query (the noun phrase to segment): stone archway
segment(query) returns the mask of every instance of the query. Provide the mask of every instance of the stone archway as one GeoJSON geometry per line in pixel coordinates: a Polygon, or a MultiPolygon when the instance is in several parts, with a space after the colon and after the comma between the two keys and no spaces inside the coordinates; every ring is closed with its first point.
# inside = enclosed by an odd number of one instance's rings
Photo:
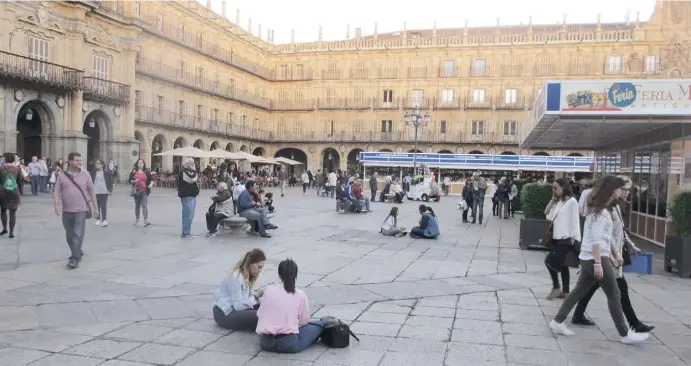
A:
{"type": "MultiPolygon", "coordinates": [[[[205,142],[201,139],[197,139],[193,144],[193,148],[194,147],[201,150],[206,150],[206,146],[205,142]]],[[[201,158],[194,158],[195,164],[198,170],[200,171],[204,169],[206,167],[201,167],[203,162],[201,158]]]]}
{"type": "Polygon", "coordinates": [[[284,148],[280,149],[274,154],[274,158],[282,157],[294,160],[304,164],[301,166],[286,166],[288,172],[297,174],[298,172],[300,173],[306,169],[307,169],[308,159],[307,154],[303,150],[295,148],[289,147],[291,148],[284,148]]]}
{"type": "Polygon", "coordinates": [[[550,156],[550,154],[546,152],[542,151],[538,152],[533,153],[533,156],[550,156]]]}
{"type": "MultiPolygon", "coordinates": [[[[14,115],[14,124],[9,126],[5,132],[5,136],[2,146],[4,152],[15,152],[28,163],[32,156],[43,156],[50,157],[54,161],[61,157],[65,148],[57,145],[58,141],[52,138],[42,138],[56,136],[60,134],[63,128],[63,112],[58,105],[64,102],[64,98],[60,97],[56,99],[51,98],[49,94],[43,94],[36,91],[29,91],[25,93],[21,91],[14,91],[15,100],[20,100],[14,107],[13,113],[9,110],[5,111],[14,115]],[[25,119],[30,111],[30,120],[25,119]]],[[[7,98],[11,98],[8,94],[7,98]]]]}
{"type": "Polygon", "coordinates": [[[516,155],[516,153],[511,151],[505,151],[500,154],[501,155],[516,155]]]}
{"type": "Polygon", "coordinates": [[[219,149],[220,149],[220,143],[217,141],[213,141],[210,146],[209,149],[209,151],[213,151],[219,149]]]}
{"type": "Polygon", "coordinates": [[[389,153],[394,152],[390,149],[382,149],[378,152],[387,152],[389,153]]]}
{"type": "Polygon", "coordinates": [[[235,152],[235,149],[232,143],[227,143],[225,149],[226,151],[231,152],[235,152]]]}
{"type": "Polygon", "coordinates": [[[266,150],[262,147],[257,147],[252,151],[252,155],[259,156],[261,156],[262,157],[266,155],[266,150]]]}
{"type": "Polygon", "coordinates": [[[570,157],[583,157],[583,155],[579,153],[572,153],[567,155],[570,157]]]}
{"type": "MultiPolygon", "coordinates": [[[[174,173],[178,173],[180,171],[182,162],[182,157],[180,156],[174,156],[173,159],[173,171],[174,173]]],[[[175,141],[173,145],[173,149],[189,146],[189,144],[185,138],[183,137],[178,137],[175,141]]]]}
{"type": "Polygon", "coordinates": [[[467,154],[474,155],[481,155],[485,153],[479,150],[474,150],[472,151],[471,151],[467,154]]]}
{"type": "Polygon", "coordinates": [[[156,155],[162,152],[166,149],[166,140],[164,136],[160,134],[157,134],[152,141],[151,147],[152,155],[150,167],[151,167],[152,171],[159,171],[163,169],[163,157],[156,155]]]}
{"type": "Polygon", "coordinates": [[[360,153],[364,151],[363,150],[359,148],[354,148],[356,149],[351,150],[347,156],[347,171],[352,174],[356,173],[362,170],[361,169],[361,168],[359,160],[360,160],[360,153]]]}
{"type": "Polygon", "coordinates": [[[41,101],[30,101],[20,111],[16,121],[16,154],[25,160],[26,165],[34,155],[38,157],[44,156],[42,136],[46,127],[46,119],[51,119],[50,112],[41,101]]]}
{"type": "MultiPolygon", "coordinates": [[[[416,151],[415,149],[411,149],[407,152],[410,153],[415,153],[416,151]]],[[[417,153],[419,154],[423,153],[423,151],[419,149],[417,149],[417,153]]]]}
{"type": "Polygon", "coordinates": [[[241,145],[240,150],[241,152],[250,153],[249,148],[247,145],[241,145]]]}
{"type": "Polygon", "coordinates": [[[453,152],[449,150],[445,149],[441,150],[437,153],[442,154],[453,154],[453,152]]]}
{"type": "Polygon", "coordinates": [[[340,169],[340,155],[336,149],[330,148],[325,148],[322,153],[322,169],[327,172],[334,171],[340,169]]]}
{"type": "Polygon", "coordinates": [[[112,140],[113,131],[112,130],[112,120],[106,112],[100,109],[95,109],[85,115],[82,128],[82,132],[87,138],[86,156],[84,157],[84,161],[87,167],[87,170],[91,171],[95,160],[107,160],[115,155],[115,151],[112,151],[111,146],[107,143],[112,140]]]}

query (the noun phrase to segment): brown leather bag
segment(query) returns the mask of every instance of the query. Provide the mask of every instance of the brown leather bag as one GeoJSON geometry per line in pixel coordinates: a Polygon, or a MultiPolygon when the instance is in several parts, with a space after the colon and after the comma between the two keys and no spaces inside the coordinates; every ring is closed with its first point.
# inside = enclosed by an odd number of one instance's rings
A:
{"type": "Polygon", "coordinates": [[[551,222],[548,228],[544,234],[542,239],[540,243],[544,246],[548,247],[553,245],[553,230],[554,220],[556,220],[558,214],[565,203],[564,202],[560,208],[559,206],[559,210],[555,213],[554,219],[551,222]]]}

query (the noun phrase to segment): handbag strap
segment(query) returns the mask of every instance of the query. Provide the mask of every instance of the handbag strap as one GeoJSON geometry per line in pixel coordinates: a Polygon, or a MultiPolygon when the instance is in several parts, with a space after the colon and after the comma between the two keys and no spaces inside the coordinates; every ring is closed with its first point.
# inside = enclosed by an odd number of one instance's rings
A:
{"type": "Polygon", "coordinates": [[[81,188],[76,182],[72,176],[66,172],[63,172],[63,175],[67,177],[74,186],[78,189],[81,194],[87,205],[87,208],[90,209],[90,205],[91,203],[87,198],[85,194],[81,188]]]}
{"type": "MultiPolygon", "coordinates": [[[[554,218],[551,221],[553,224],[556,219],[559,213],[564,206],[566,201],[561,201],[562,205],[559,208],[555,214],[554,218]]],[[[557,205],[559,203],[558,201],[557,205]]]]}

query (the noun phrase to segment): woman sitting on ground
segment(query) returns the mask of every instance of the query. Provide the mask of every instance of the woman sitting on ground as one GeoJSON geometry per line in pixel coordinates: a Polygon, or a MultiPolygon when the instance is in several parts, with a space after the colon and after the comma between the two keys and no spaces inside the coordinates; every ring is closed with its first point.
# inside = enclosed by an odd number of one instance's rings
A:
{"type": "Polygon", "coordinates": [[[406,227],[402,226],[398,226],[397,223],[398,211],[398,207],[394,206],[391,209],[389,214],[383,223],[380,231],[383,235],[388,236],[403,236],[407,235],[406,227]]]}
{"type": "Polygon", "coordinates": [[[259,306],[259,298],[263,295],[263,290],[254,291],[254,285],[265,263],[266,258],[264,252],[259,249],[252,249],[244,254],[240,260],[224,275],[214,295],[215,299],[215,305],[213,309],[213,317],[217,324],[223,328],[233,330],[244,330],[248,331],[256,329],[258,320],[257,313],[259,306]]]}
{"type": "Polygon", "coordinates": [[[206,214],[207,232],[206,236],[211,237],[216,236],[219,222],[224,219],[233,216],[233,205],[232,194],[228,189],[226,182],[220,182],[217,186],[217,194],[211,197],[212,205],[206,214]]]}
{"type": "Polygon", "coordinates": [[[419,224],[419,226],[412,228],[410,232],[410,236],[414,238],[435,239],[440,235],[440,231],[438,221],[436,216],[432,208],[428,206],[424,205],[420,205],[419,210],[421,217],[419,224]]]}
{"type": "Polygon", "coordinates": [[[306,294],[295,286],[298,270],[298,266],[292,259],[287,259],[279,263],[278,274],[282,284],[273,284],[268,286],[264,292],[261,306],[257,313],[259,319],[256,331],[259,335],[261,349],[268,352],[287,353],[298,353],[310,347],[321,335],[323,328],[322,322],[318,320],[310,320],[310,311],[306,294]]]}

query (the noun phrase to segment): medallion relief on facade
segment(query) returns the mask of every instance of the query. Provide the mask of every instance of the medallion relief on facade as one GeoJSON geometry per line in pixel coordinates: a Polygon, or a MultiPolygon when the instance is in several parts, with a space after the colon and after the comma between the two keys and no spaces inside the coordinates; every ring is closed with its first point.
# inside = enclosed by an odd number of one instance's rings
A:
{"type": "Polygon", "coordinates": [[[678,34],[675,34],[670,43],[663,51],[665,55],[662,59],[662,64],[661,66],[663,71],[671,71],[675,69],[681,70],[683,72],[688,71],[689,61],[689,53],[690,51],[688,42],[680,40],[678,34]]]}
{"type": "Polygon", "coordinates": [[[643,70],[643,62],[642,58],[640,54],[636,52],[635,52],[630,55],[628,60],[627,63],[628,69],[629,69],[631,73],[635,73],[637,74],[642,72],[643,70]]]}
{"type": "Polygon", "coordinates": [[[671,1],[667,3],[670,7],[670,17],[673,24],[678,25],[688,19],[690,10],[690,3],[687,1],[671,1]]]}

